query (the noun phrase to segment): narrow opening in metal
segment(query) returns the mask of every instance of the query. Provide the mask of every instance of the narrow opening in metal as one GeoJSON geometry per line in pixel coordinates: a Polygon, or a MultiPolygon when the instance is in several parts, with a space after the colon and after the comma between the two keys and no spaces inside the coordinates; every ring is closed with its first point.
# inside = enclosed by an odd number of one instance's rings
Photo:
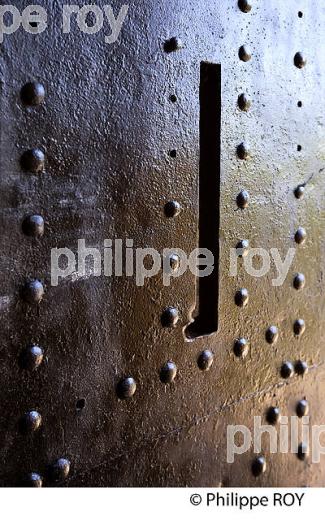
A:
{"type": "Polygon", "coordinates": [[[204,277],[197,277],[196,296],[196,307],[193,313],[193,321],[185,330],[186,337],[192,339],[212,334],[218,330],[219,271],[219,237],[220,215],[220,151],[221,145],[220,141],[221,123],[221,65],[202,62],[200,76],[200,160],[199,183],[199,248],[209,250],[214,256],[214,268],[211,275],[204,277]]]}
{"type": "Polygon", "coordinates": [[[81,399],[79,399],[76,404],[76,410],[79,412],[85,408],[86,404],[86,400],[83,398],[81,399]]]}

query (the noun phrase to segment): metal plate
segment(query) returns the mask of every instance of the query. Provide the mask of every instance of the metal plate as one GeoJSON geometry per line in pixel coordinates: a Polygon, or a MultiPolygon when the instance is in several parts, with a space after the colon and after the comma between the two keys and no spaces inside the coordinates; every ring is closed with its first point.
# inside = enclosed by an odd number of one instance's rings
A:
{"type": "MultiPolygon", "coordinates": [[[[72,463],[65,485],[78,486],[321,485],[324,479],[324,464],[309,466],[291,455],[279,456],[265,452],[267,468],[261,479],[251,476],[252,452],[237,458],[233,465],[225,464],[227,424],[249,424],[251,416],[262,414],[275,402],[289,410],[304,395],[322,425],[321,394],[323,390],[324,284],[323,280],[325,240],[324,188],[324,33],[325,10],[317,1],[283,2],[252,1],[252,10],[242,13],[235,0],[220,3],[211,0],[131,1],[118,41],[110,45],[104,42],[104,31],[87,36],[75,26],[70,34],[62,34],[62,4],[44,1],[50,26],[39,36],[21,30],[5,38],[1,50],[1,316],[2,324],[1,359],[1,486],[16,485],[30,471],[41,473],[45,485],[55,485],[48,476],[52,463],[63,456],[72,463]],[[218,318],[218,332],[190,341],[183,335],[197,303],[196,279],[189,271],[165,288],[160,275],[147,280],[144,287],[137,287],[133,277],[90,277],[63,280],[57,287],[51,286],[51,248],[69,248],[76,253],[79,239],[102,250],[105,239],[132,239],[137,248],[181,248],[188,254],[199,245],[204,199],[199,193],[202,158],[200,135],[200,70],[203,62],[221,65],[221,103],[220,152],[220,207],[206,200],[212,228],[219,224],[218,292],[208,294],[218,318]],[[247,275],[240,261],[236,278],[229,275],[230,250],[245,238],[253,248],[277,248],[283,259],[290,247],[297,251],[284,285],[274,288],[275,268],[260,279],[247,275]],[[46,357],[38,369],[32,372],[20,369],[20,353],[32,342],[42,346],[46,357]],[[19,96],[27,81],[39,81],[46,89],[44,104],[26,108],[19,96]],[[21,154],[34,147],[45,153],[45,171],[34,174],[21,169],[21,154]],[[286,384],[280,374],[282,362],[304,360],[314,369],[304,379],[296,375],[286,384]],[[21,288],[30,279],[42,280],[46,295],[38,305],[28,305],[21,296],[21,288]],[[26,237],[21,224],[28,215],[43,215],[46,230],[42,238],[26,237]],[[42,426],[30,435],[21,434],[18,421],[31,409],[42,415],[42,426]],[[129,375],[137,381],[137,391],[131,399],[119,400],[115,390],[119,381],[129,375]],[[172,385],[162,385],[158,374],[162,366],[171,359],[179,369],[172,385]],[[161,315],[170,306],[177,308],[180,318],[176,327],[162,328],[161,315]],[[208,372],[199,370],[196,359],[205,348],[214,352],[214,363],[208,372]],[[237,359],[232,350],[237,338],[246,338],[250,349],[245,359],[237,359]],[[182,210],[176,218],[167,218],[163,209],[169,200],[179,201],[182,210]],[[235,293],[243,287],[249,291],[249,302],[243,309],[235,304],[235,293]],[[239,209],[235,199],[242,189],[249,191],[251,201],[246,209],[239,209]],[[269,326],[277,326],[280,338],[270,346],[264,336],[269,326]],[[304,319],[307,331],[297,339],[292,328],[296,319],[304,319]],[[239,110],[238,97],[245,92],[253,101],[249,110],[239,110]],[[294,237],[300,225],[308,232],[304,244],[296,245],[294,237]],[[304,273],[306,286],[298,292],[293,285],[296,273],[304,273]],[[237,156],[237,146],[244,142],[249,145],[249,156],[243,160],[237,156]],[[166,52],[165,42],[178,37],[179,51],[166,52]],[[308,60],[303,68],[295,67],[294,58],[298,51],[308,60]],[[243,45],[250,51],[251,59],[243,62],[238,53],[243,45]],[[304,184],[304,198],[296,199],[295,189],[304,184]],[[86,407],[77,411],[75,403],[84,398],[86,407]]],[[[121,3],[112,3],[116,14],[121,3]]]]}

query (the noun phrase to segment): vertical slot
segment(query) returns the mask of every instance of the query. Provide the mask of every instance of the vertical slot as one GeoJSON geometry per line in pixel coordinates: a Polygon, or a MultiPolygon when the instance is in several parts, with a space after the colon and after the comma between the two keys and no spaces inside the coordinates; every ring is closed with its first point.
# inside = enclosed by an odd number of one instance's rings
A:
{"type": "Polygon", "coordinates": [[[220,216],[220,172],[221,124],[221,65],[202,62],[200,73],[200,153],[199,186],[199,248],[210,250],[214,258],[214,270],[209,276],[196,278],[196,306],[192,316],[193,322],[185,329],[186,338],[193,339],[217,332],[218,327],[219,277],[219,238],[220,216]]]}

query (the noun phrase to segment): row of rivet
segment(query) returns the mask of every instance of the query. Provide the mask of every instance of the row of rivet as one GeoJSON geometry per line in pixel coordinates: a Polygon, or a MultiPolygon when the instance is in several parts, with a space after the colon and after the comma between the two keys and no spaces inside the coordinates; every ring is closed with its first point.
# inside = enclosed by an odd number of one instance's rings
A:
{"type": "MultiPolygon", "coordinates": [[[[27,172],[36,173],[43,171],[45,164],[45,156],[43,151],[37,148],[33,148],[24,152],[21,157],[20,162],[22,169],[27,172]]],[[[30,82],[25,84],[21,91],[21,99],[24,105],[33,107],[43,104],[45,97],[45,90],[42,84],[35,82],[30,82]]],[[[30,345],[21,353],[20,362],[22,367],[29,370],[34,370],[40,366],[44,357],[43,349],[37,345],[30,345]]],[[[42,216],[38,215],[30,215],[25,218],[22,224],[22,230],[27,236],[40,237],[44,235],[44,220],[42,216]]],[[[39,303],[42,299],[44,295],[44,287],[41,281],[37,280],[33,280],[26,283],[22,290],[22,296],[25,301],[29,303],[39,303]]],[[[33,410],[26,413],[20,421],[20,430],[24,433],[31,433],[36,431],[42,426],[42,418],[38,411],[33,410]]],[[[70,463],[66,458],[61,458],[52,464],[49,470],[49,479],[53,482],[58,482],[68,477],[70,470],[70,463]]],[[[42,487],[43,483],[43,478],[39,473],[32,472],[25,477],[22,484],[26,486],[35,487],[42,487]]]]}
{"type": "MultiPolygon", "coordinates": [[[[234,352],[237,357],[244,358],[248,353],[249,349],[249,345],[248,341],[244,338],[240,338],[235,341],[234,346],[234,352]]],[[[266,341],[270,344],[274,344],[277,342],[279,335],[279,331],[276,326],[272,325],[267,329],[265,333],[265,337],[266,341]]],[[[305,329],[305,323],[303,319],[299,319],[294,322],[293,327],[293,331],[296,336],[300,336],[304,333],[305,329]]]]}
{"type": "MultiPolygon", "coordinates": [[[[137,386],[135,379],[132,377],[128,377],[121,380],[117,385],[116,390],[118,398],[123,399],[123,400],[131,397],[135,394],[137,386]]],[[[177,366],[173,361],[169,360],[168,362],[163,365],[159,373],[160,381],[165,384],[170,384],[175,380],[177,373],[177,366]]],[[[214,357],[213,353],[209,350],[204,350],[198,357],[197,361],[197,365],[200,370],[205,371],[209,370],[212,366],[214,357]]]]}
{"type": "MultiPolygon", "coordinates": [[[[24,152],[21,157],[20,162],[22,169],[25,171],[33,173],[39,173],[44,169],[45,161],[45,156],[42,150],[34,148],[24,152]]],[[[34,107],[42,104],[45,99],[45,89],[43,85],[37,82],[30,82],[25,84],[21,91],[21,99],[24,105],[34,107]]],[[[44,233],[44,220],[42,216],[38,215],[32,215],[25,218],[22,225],[23,232],[28,236],[41,237],[44,233]]]]}
{"type": "MultiPolygon", "coordinates": [[[[287,361],[281,366],[281,376],[287,379],[292,377],[295,374],[304,376],[308,371],[308,364],[304,361],[300,360],[294,363],[287,361]]],[[[296,290],[300,290],[304,288],[305,284],[305,276],[301,273],[297,273],[294,278],[293,285],[296,290]]],[[[299,227],[295,235],[295,240],[297,244],[304,244],[307,235],[306,231],[303,227],[299,227]]],[[[302,69],[306,64],[306,59],[301,52],[297,52],[294,58],[294,63],[297,68],[302,69]]],[[[305,324],[303,320],[296,320],[294,327],[294,332],[297,334],[302,334],[305,329],[305,324]]],[[[299,185],[294,191],[295,197],[300,200],[303,197],[305,189],[304,185],[299,185]]],[[[301,147],[299,144],[296,149],[301,152],[301,147]]],[[[298,457],[302,459],[305,457],[300,455],[298,450],[298,457]]],[[[298,15],[302,18],[302,12],[299,11],[298,15]]],[[[301,107],[302,103],[298,101],[298,107],[301,107]]]]}
{"type": "MultiPolygon", "coordinates": [[[[307,364],[303,361],[298,361],[294,366],[289,362],[284,363],[281,368],[281,375],[285,378],[291,377],[295,371],[299,375],[305,374],[308,370],[307,364]]],[[[266,471],[266,460],[264,456],[260,455],[253,460],[251,469],[254,476],[258,477],[266,471]]],[[[248,352],[248,343],[246,339],[242,338],[237,340],[234,345],[234,352],[237,357],[245,357],[248,352]]],[[[243,308],[248,302],[249,296],[247,289],[240,289],[235,295],[235,304],[243,308]]],[[[248,160],[250,152],[248,143],[242,142],[237,146],[237,155],[240,160],[248,160]]],[[[238,98],[238,105],[241,111],[248,111],[251,106],[251,101],[249,97],[246,93],[242,93],[238,98]]],[[[240,209],[244,209],[248,207],[249,203],[249,195],[246,190],[242,190],[237,197],[237,204],[240,209]]],[[[276,424],[280,419],[280,412],[278,408],[273,407],[268,410],[267,419],[270,424],[276,424]]],[[[271,344],[275,343],[278,338],[278,329],[274,326],[270,326],[266,332],[266,341],[271,344]]],[[[305,286],[305,276],[301,273],[297,273],[294,278],[293,283],[293,287],[299,291],[305,286]]],[[[251,58],[251,53],[247,46],[241,46],[239,50],[239,59],[247,63],[251,58]]],[[[297,413],[298,417],[302,417],[308,413],[308,405],[307,401],[303,400],[297,404],[297,413]]],[[[305,328],[304,320],[299,319],[295,321],[293,328],[295,335],[299,336],[304,332],[305,328]]],[[[300,226],[295,234],[295,240],[297,244],[302,244],[306,238],[306,230],[300,226]]],[[[241,254],[238,256],[244,256],[248,254],[249,240],[241,240],[237,246],[241,254]]],[[[294,57],[294,63],[297,68],[303,68],[307,61],[299,51],[294,57]]],[[[248,0],[238,0],[238,5],[242,12],[248,13],[252,7],[248,0]]],[[[302,442],[298,447],[298,451],[297,455],[299,459],[304,460],[307,452],[306,446],[302,442]]],[[[296,198],[301,199],[304,194],[304,186],[298,186],[294,191],[296,198]]],[[[301,147],[299,144],[296,150],[301,151],[301,147]]],[[[298,16],[301,18],[303,14],[299,11],[298,16]]],[[[301,101],[298,101],[298,107],[302,106],[301,101]]]]}
{"type": "MultiPolygon", "coordinates": [[[[281,418],[281,413],[279,408],[277,407],[271,407],[267,410],[266,414],[266,418],[267,422],[271,425],[275,425],[279,423],[281,418]]],[[[296,408],[296,415],[300,418],[307,416],[309,412],[309,405],[308,403],[304,398],[297,403],[296,408]]]]}
{"type": "Polygon", "coordinates": [[[282,364],[280,372],[282,377],[285,379],[291,378],[294,374],[295,373],[298,375],[303,375],[307,374],[308,370],[308,365],[305,361],[299,360],[294,364],[289,361],[287,361],[282,364]]]}
{"type": "MultiPolygon", "coordinates": [[[[281,376],[286,379],[291,378],[295,373],[298,375],[305,375],[308,371],[308,366],[306,362],[299,360],[294,364],[287,360],[281,367],[281,376]]],[[[303,417],[309,414],[309,406],[307,401],[304,399],[297,404],[296,411],[298,417],[303,417]]],[[[307,236],[305,228],[299,227],[295,235],[295,240],[297,244],[303,244],[307,236]]],[[[308,453],[308,446],[304,443],[300,443],[298,447],[297,455],[300,460],[305,460],[308,453]]],[[[298,290],[302,289],[305,284],[305,278],[303,274],[299,273],[294,277],[294,287],[298,290]]],[[[297,53],[294,58],[295,67],[302,68],[306,65],[306,60],[301,53],[297,53]]],[[[294,325],[294,331],[296,335],[302,334],[305,329],[305,324],[303,320],[297,320],[294,325]]],[[[305,192],[305,185],[300,185],[294,190],[294,194],[297,199],[302,199],[305,192]]],[[[298,101],[298,107],[302,107],[302,102],[298,101]]],[[[297,150],[301,151],[301,146],[298,144],[297,150]]],[[[299,11],[299,17],[302,17],[302,13],[299,11]]]]}
{"type": "MultiPolygon", "coordinates": [[[[248,352],[248,343],[243,337],[235,342],[234,349],[235,354],[239,357],[244,357],[248,352]]],[[[235,296],[235,301],[238,306],[243,307],[248,303],[249,296],[247,289],[240,289],[235,296]]],[[[248,207],[249,203],[249,195],[246,190],[242,190],[237,197],[237,204],[239,208],[244,209],[248,207]]],[[[241,110],[248,111],[251,105],[251,101],[247,95],[243,93],[238,97],[238,105],[241,110]]],[[[245,160],[249,157],[249,146],[243,142],[237,147],[237,154],[240,159],[245,160]]],[[[293,287],[299,291],[305,286],[305,278],[302,273],[298,273],[294,276],[293,283],[293,287]]],[[[278,337],[278,331],[276,327],[272,326],[266,331],[266,339],[270,344],[275,343],[278,337]]],[[[306,230],[300,226],[295,234],[295,240],[297,244],[302,244],[306,238],[306,230]]],[[[242,253],[238,256],[245,256],[248,252],[249,244],[249,240],[242,240],[237,245],[238,250],[242,253]]],[[[305,325],[303,320],[299,319],[294,323],[294,334],[301,335],[305,329],[305,325]]],[[[242,46],[239,51],[239,56],[242,61],[249,61],[251,58],[251,54],[245,46],[242,46]]],[[[300,69],[307,63],[300,52],[295,54],[294,61],[295,65],[300,69]]],[[[296,363],[296,373],[302,374],[306,373],[307,367],[306,363],[300,361],[296,363]]],[[[243,12],[249,12],[252,6],[245,0],[239,0],[238,5],[243,12]]],[[[293,366],[289,362],[289,366],[292,370],[285,371],[287,364],[285,362],[281,370],[281,374],[289,374],[282,377],[290,377],[294,372],[293,366]]],[[[302,198],[304,191],[304,187],[300,186],[294,190],[297,198],[302,198]]]]}
{"type": "MultiPolygon", "coordinates": [[[[70,461],[64,458],[60,458],[51,465],[48,470],[47,473],[48,480],[52,483],[58,483],[66,479],[69,475],[71,466],[70,461]]],[[[41,488],[43,485],[43,478],[40,474],[35,472],[31,472],[24,478],[22,482],[22,486],[29,487],[34,487],[41,488]]]]}
{"type": "MultiPolygon", "coordinates": [[[[21,157],[20,162],[22,169],[27,172],[36,173],[43,171],[45,164],[45,156],[43,151],[37,148],[33,148],[24,152],[21,157]]],[[[21,91],[21,99],[24,105],[34,107],[42,104],[45,99],[45,89],[43,85],[37,82],[30,82],[25,84],[21,91]]],[[[44,233],[44,220],[42,216],[38,215],[32,215],[25,218],[22,225],[23,232],[28,236],[41,237],[44,233]]]]}

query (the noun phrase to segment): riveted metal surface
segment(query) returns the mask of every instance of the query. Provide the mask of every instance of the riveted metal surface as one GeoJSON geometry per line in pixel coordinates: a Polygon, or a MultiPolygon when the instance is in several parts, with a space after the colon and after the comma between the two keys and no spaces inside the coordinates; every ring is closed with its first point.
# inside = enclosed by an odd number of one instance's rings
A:
{"type": "MultiPolygon", "coordinates": [[[[2,487],[28,481],[34,485],[109,486],[188,486],[323,485],[325,464],[310,464],[307,457],[285,454],[245,453],[232,464],[226,463],[226,433],[228,424],[251,425],[253,415],[265,415],[272,406],[295,415],[299,401],[306,400],[315,424],[323,424],[325,418],[319,405],[324,388],[324,255],[325,249],[324,116],[324,9],[317,0],[269,3],[265,0],[247,2],[200,0],[129,0],[129,10],[118,41],[110,46],[104,42],[104,34],[85,35],[76,28],[69,34],[62,34],[62,4],[44,1],[50,22],[47,31],[36,36],[20,30],[5,39],[1,47],[1,283],[0,306],[2,326],[1,348],[0,481],[2,487]],[[101,250],[105,239],[133,239],[136,247],[181,248],[188,254],[199,244],[200,94],[200,63],[221,64],[221,131],[219,295],[215,295],[219,331],[206,337],[188,340],[184,333],[196,304],[196,279],[189,271],[166,288],[158,275],[137,288],[133,277],[70,277],[53,287],[50,275],[51,247],[78,249],[78,238],[101,250]],[[239,256],[237,276],[229,276],[230,249],[245,239],[251,248],[278,248],[282,260],[292,247],[296,255],[283,285],[275,286],[276,268],[260,279],[248,275],[239,256]],[[27,413],[39,413],[39,426],[27,435],[21,432],[20,421],[27,413]],[[22,362],[28,351],[28,371],[22,362]]],[[[299,414],[303,417],[305,405],[299,405],[299,414]]],[[[117,13],[120,2],[111,3],[117,13]]]]}

